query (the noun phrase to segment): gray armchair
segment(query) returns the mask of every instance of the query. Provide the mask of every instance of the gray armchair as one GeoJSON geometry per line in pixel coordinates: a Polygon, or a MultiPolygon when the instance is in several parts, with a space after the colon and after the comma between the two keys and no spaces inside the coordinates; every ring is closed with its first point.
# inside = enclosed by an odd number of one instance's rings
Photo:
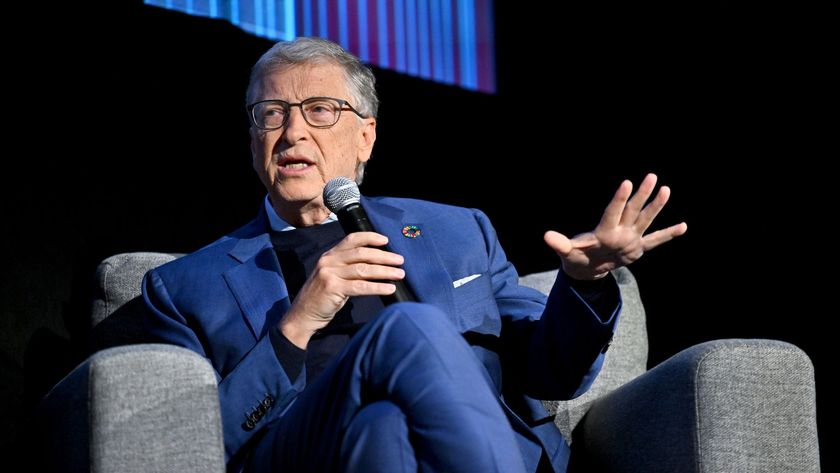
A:
{"type": "MultiPolygon", "coordinates": [[[[806,354],[791,344],[768,340],[723,340],[694,345],[647,372],[647,340],[644,310],[635,280],[628,269],[615,270],[624,302],[622,318],[598,380],[586,394],[570,402],[545,401],[562,433],[573,441],[573,461],[578,471],[714,473],[721,472],[819,472],[813,368],[806,354]]],[[[99,350],[53,388],[38,411],[36,429],[50,454],[42,468],[46,471],[141,472],[163,471],[200,472],[224,471],[221,425],[214,371],[204,359],[189,350],[158,344],[140,344],[99,350]]],[[[159,253],[133,253],[111,256],[98,267],[99,294],[93,305],[93,325],[113,324],[102,346],[132,339],[132,320],[137,308],[141,276],[147,271],[176,257],[159,253]]],[[[556,271],[521,277],[521,282],[547,293],[556,275],[556,271]]]]}

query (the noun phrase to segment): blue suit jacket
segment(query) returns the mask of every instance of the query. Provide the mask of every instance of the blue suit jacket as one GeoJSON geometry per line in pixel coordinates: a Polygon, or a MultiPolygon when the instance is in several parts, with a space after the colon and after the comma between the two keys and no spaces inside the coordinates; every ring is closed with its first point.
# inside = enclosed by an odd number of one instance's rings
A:
{"type": "MultiPolygon", "coordinates": [[[[375,229],[389,237],[391,250],[405,256],[406,279],[420,301],[441,307],[462,333],[471,332],[475,350],[498,387],[530,472],[536,469],[543,447],[557,471],[564,471],[569,449],[538,399],[570,399],[589,388],[603,361],[602,351],[612,336],[619,308],[604,322],[560,276],[549,297],[518,285],[518,275],[504,253],[488,218],[480,211],[408,199],[365,198],[363,204],[375,229]],[[402,228],[414,224],[422,231],[416,239],[403,237],[402,228]],[[452,282],[478,273],[479,277],[455,288],[452,282]]],[[[264,209],[250,224],[200,250],[149,272],[143,282],[143,296],[150,311],[147,330],[160,341],[186,347],[206,357],[217,372],[226,455],[231,460],[261,427],[278,419],[305,385],[305,374],[291,382],[277,359],[267,332],[291,306],[283,276],[270,242],[266,213],[264,209]],[[254,430],[244,428],[245,417],[269,393],[276,402],[254,430]]]]}

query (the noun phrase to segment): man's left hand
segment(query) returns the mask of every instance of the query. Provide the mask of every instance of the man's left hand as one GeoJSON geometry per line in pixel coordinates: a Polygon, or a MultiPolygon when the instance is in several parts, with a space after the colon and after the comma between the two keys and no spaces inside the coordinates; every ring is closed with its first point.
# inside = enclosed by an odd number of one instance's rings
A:
{"type": "Polygon", "coordinates": [[[635,195],[631,196],[633,188],[632,182],[628,180],[622,182],[606,209],[599,223],[593,231],[578,235],[571,239],[555,231],[547,231],[544,237],[546,244],[556,252],[561,259],[564,272],[572,278],[582,280],[594,280],[605,276],[610,270],[627,265],[637,260],[646,252],[685,233],[688,225],[684,222],[648,234],[644,234],[669,199],[670,189],[666,186],[662,186],[653,201],[645,205],[656,185],[657,178],[656,174],[647,174],[635,195]]]}

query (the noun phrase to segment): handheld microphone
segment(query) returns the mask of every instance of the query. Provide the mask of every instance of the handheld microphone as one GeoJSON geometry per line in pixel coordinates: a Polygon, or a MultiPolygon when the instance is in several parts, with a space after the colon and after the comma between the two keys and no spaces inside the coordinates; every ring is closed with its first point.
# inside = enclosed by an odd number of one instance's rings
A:
{"type": "MultiPolygon", "coordinates": [[[[360,203],[360,192],[356,183],[345,177],[338,177],[329,181],[323,190],[323,199],[328,209],[336,214],[342,227],[347,234],[355,232],[375,232],[373,227],[360,203]]],[[[391,295],[381,297],[385,306],[395,302],[409,302],[416,301],[416,298],[404,280],[386,281],[395,285],[397,290],[391,295]]],[[[385,250],[390,251],[386,245],[385,250]]]]}

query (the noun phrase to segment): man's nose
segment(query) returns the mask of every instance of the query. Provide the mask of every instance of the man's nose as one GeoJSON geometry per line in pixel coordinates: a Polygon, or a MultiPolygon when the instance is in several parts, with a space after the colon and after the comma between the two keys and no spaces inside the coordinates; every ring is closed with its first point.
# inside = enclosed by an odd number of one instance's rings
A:
{"type": "Polygon", "coordinates": [[[308,125],[303,116],[302,109],[298,106],[294,106],[289,109],[287,122],[286,125],[284,135],[287,141],[293,143],[302,138],[305,138],[308,134],[308,125]]]}

